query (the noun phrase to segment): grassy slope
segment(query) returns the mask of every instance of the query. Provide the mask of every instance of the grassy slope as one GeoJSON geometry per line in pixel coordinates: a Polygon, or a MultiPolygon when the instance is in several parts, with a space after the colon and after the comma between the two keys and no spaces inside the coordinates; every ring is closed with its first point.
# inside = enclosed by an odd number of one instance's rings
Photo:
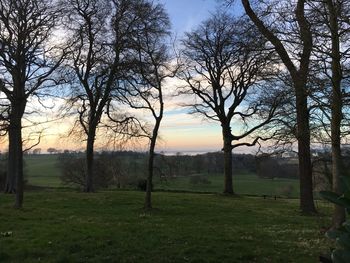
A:
{"type": "MultiPolygon", "coordinates": [[[[154,193],[154,204],[158,209],[151,214],[146,214],[141,210],[144,194],[140,192],[127,191],[101,192],[94,194],[83,194],[70,191],[57,190],[25,193],[25,209],[19,211],[11,208],[13,197],[6,195],[0,195],[0,232],[12,231],[12,235],[8,237],[0,236],[0,261],[5,262],[88,262],[296,262],[317,262],[318,253],[327,251],[329,245],[320,230],[321,226],[328,225],[329,217],[304,217],[299,215],[297,200],[276,200],[244,197],[236,198],[215,195],[167,193],[154,193]]],[[[329,208],[322,203],[318,202],[321,207],[321,211],[329,213],[329,208]]]]}

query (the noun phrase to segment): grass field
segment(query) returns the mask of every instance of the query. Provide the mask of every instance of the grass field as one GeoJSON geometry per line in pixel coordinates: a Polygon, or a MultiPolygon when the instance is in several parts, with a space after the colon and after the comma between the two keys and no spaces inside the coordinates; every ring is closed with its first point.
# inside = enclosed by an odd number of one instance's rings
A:
{"type": "Polygon", "coordinates": [[[57,187],[61,186],[61,182],[59,178],[60,171],[57,166],[57,155],[26,155],[24,161],[25,159],[25,170],[26,178],[29,184],[37,186],[48,187],[57,187]]]}
{"type": "MultiPolygon", "coordinates": [[[[238,194],[253,195],[268,195],[273,196],[275,195],[287,197],[284,189],[291,187],[291,191],[288,197],[293,197],[295,198],[299,196],[299,184],[298,180],[284,179],[264,179],[258,178],[255,174],[243,173],[234,176],[234,189],[238,194]]],[[[206,184],[204,183],[194,184],[190,182],[190,177],[181,177],[174,179],[169,179],[165,182],[160,182],[156,180],[155,189],[172,190],[178,190],[202,192],[222,192],[223,188],[223,175],[201,175],[208,179],[210,183],[206,184]]]]}
{"type": "MultiPolygon", "coordinates": [[[[299,195],[299,184],[298,180],[286,179],[264,179],[258,178],[255,174],[239,172],[241,173],[234,174],[234,189],[238,194],[255,195],[268,195],[272,196],[276,195],[284,197],[290,197],[297,198],[299,195]],[[290,189],[288,194],[286,193],[286,189],[290,189]]],[[[59,178],[60,171],[57,165],[57,155],[30,155],[25,157],[26,171],[29,184],[44,187],[61,187],[62,185],[59,178]]],[[[155,190],[191,191],[200,192],[222,192],[223,188],[223,175],[218,174],[216,175],[201,175],[207,178],[211,182],[208,184],[192,184],[190,181],[190,177],[180,177],[160,182],[157,177],[155,180],[155,190]]]]}
{"type": "MultiPolygon", "coordinates": [[[[317,262],[318,255],[329,251],[330,245],[320,230],[329,224],[329,216],[307,217],[299,215],[298,202],[294,200],[281,199],[275,200],[252,197],[230,197],[212,194],[154,193],[153,198],[156,209],[151,213],[144,213],[142,208],[144,193],[131,191],[108,191],[91,194],[78,193],[71,190],[56,190],[26,192],[24,208],[20,210],[12,209],[13,197],[8,195],[0,194],[0,233],[0,262],[7,262],[260,262],[317,262]]],[[[322,214],[329,214],[331,206],[319,201],[317,203],[322,214]]]]}

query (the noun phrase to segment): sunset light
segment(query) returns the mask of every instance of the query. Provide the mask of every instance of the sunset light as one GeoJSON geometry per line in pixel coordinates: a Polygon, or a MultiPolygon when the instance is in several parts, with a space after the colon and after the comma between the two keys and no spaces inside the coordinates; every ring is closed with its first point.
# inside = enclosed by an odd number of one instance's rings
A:
{"type": "Polygon", "coordinates": [[[0,262],[60,262],[181,263],[185,262],[242,263],[275,263],[293,262],[350,263],[350,0],[40,0],[0,0],[0,262]]]}

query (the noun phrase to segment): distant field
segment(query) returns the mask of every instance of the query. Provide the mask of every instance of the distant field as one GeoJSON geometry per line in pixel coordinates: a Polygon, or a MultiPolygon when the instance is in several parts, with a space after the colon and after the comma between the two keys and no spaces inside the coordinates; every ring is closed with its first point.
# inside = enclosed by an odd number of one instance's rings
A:
{"type": "MultiPolygon", "coordinates": [[[[243,173],[242,172],[234,175],[234,189],[238,194],[257,195],[268,195],[272,196],[276,195],[286,197],[291,197],[295,198],[299,196],[299,185],[298,180],[286,179],[260,179],[255,174],[243,173]]],[[[57,155],[30,155],[25,157],[26,171],[29,184],[44,187],[58,187],[62,186],[59,177],[60,172],[57,163],[57,155]]],[[[223,175],[218,174],[214,175],[208,175],[204,174],[200,177],[205,177],[208,181],[208,183],[201,183],[195,184],[191,183],[190,177],[186,177],[170,178],[165,181],[161,181],[157,178],[155,178],[155,190],[187,191],[204,192],[222,192],[223,188],[223,175]]]]}
{"type": "MultiPolygon", "coordinates": [[[[151,213],[145,213],[142,208],[145,193],[132,191],[103,191],[92,194],[77,193],[71,190],[52,190],[27,192],[23,210],[12,209],[13,196],[1,194],[0,211],[1,220],[0,229],[0,262],[131,262],[229,262],[286,263],[290,262],[301,263],[318,262],[318,256],[322,253],[327,253],[331,245],[321,230],[331,222],[329,216],[308,217],[299,215],[298,201],[290,199],[266,200],[260,197],[230,197],[214,194],[154,193],[153,202],[156,209],[151,213]]],[[[330,205],[317,201],[321,214],[330,214],[330,205]]]]}
{"type": "MultiPolygon", "coordinates": [[[[273,196],[275,195],[287,197],[299,197],[299,184],[298,180],[284,179],[260,179],[255,174],[241,173],[234,176],[234,191],[240,194],[255,195],[268,195],[273,196]]],[[[172,190],[197,191],[200,192],[223,192],[223,175],[201,175],[202,177],[207,178],[209,183],[201,183],[195,184],[191,183],[190,177],[181,177],[160,182],[156,180],[155,189],[172,190]]]]}
{"type": "Polygon", "coordinates": [[[25,164],[25,168],[26,178],[29,184],[37,186],[48,187],[57,187],[61,186],[61,182],[59,178],[60,171],[57,166],[57,161],[58,155],[28,155],[24,157],[25,164]]]}

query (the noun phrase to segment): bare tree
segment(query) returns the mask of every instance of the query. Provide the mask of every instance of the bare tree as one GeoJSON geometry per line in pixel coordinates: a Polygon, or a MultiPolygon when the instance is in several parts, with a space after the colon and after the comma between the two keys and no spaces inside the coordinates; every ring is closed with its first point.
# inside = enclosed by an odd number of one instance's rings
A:
{"type": "MultiPolygon", "coordinates": [[[[341,141],[341,129],[343,100],[341,84],[343,76],[342,68],[342,56],[340,44],[340,40],[343,29],[340,24],[341,7],[344,7],[345,3],[341,6],[340,2],[331,0],[326,0],[326,7],[328,12],[329,22],[329,29],[331,37],[331,70],[332,74],[331,81],[332,85],[331,106],[331,130],[332,152],[332,184],[334,192],[341,194],[342,190],[340,179],[340,176],[344,176],[342,168],[341,141]]],[[[333,223],[335,227],[340,227],[345,220],[345,211],[342,207],[335,205],[335,210],[333,216],[333,223]]],[[[347,11],[350,10],[348,5],[347,11]]],[[[349,32],[349,27],[347,31],[349,32]]]]}
{"type": "MultiPolygon", "coordinates": [[[[346,112],[345,91],[348,84],[346,79],[348,74],[347,71],[349,61],[350,49],[347,43],[350,36],[350,14],[350,4],[346,1],[321,0],[312,2],[312,8],[314,15],[313,23],[314,27],[315,43],[314,61],[316,74],[314,74],[318,80],[319,86],[313,97],[320,115],[318,119],[324,129],[323,132],[330,140],[332,152],[332,183],[333,191],[339,194],[342,193],[340,181],[340,176],[344,175],[345,171],[342,162],[341,144],[342,132],[342,124],[344,124],[346,112]]],[[[344,208],[336,205],[333,216],[333,226],[338,227],[345,221],[345,213],[344,208]]]]}
{"type": "Polygon", "coordinates": [[[22,139],[22,118],[25,112],[28,99],[33,96],[40,96],[41,89],[51,85],[56,84],[53,74],[60,64],[63,58],[61,50],[62,49],[52,44],[52,33],[60,19],[58,7],[50,1],[26,0],[10,1],[12,0],[0,0],[0,73],[2,76],[2,82],[1,91],[5,94],[10,105],[8,133],[9,143],[9,148],[8,171],[5,192],[10,193],[16,192],[16,200],[15,207],[20,208],[23,202],[23,162],[22,139]]]}
{"type": "Polygon", "coordinates": [[[148,167],[146,193],[144,207],[147,210],[152,209],[151,197],[154,168],[155,150],[160,127],[164,112],[164,83],[167,78],[174,77],[177,67],[171,63],[171,58],[166,40],[169,35],[170,23],[168,16],[162,5],[153,3],[149,1],[140,1],[139,16],[140,17],[139,32],[134,43],[134,55],[135,57],[133,70],[129,74],[125,87],[121,92],[124,102],[132,108],[142,110],[151,114],[153,121],[151,125],[143,125],[143,135],[149,139],[149,144],[148,167]],[[150,126],[150,132],[146,131],[146,126],[150,126]]]}
{"type": "MultiPolygon", "coordinates": [[[[93,175],[94,167],[94,145],[98,128],[110,126],[106,124],[101,125],[103,120],[112,119],[121,124],[123,121],[111,117],[116,109],[112,106],[118,84],[124,77],[125,73],[131,65],[129,53],[132,48],[131,41],[138,32],[139,14],[138,15],[140,2],[132,0],[117,0],[113,1],[101,0],[86,1],[82,0],[66,1],[70,11],[67,21],[67,26],[72,34],[71,55],[67,61],[66,66],[72,70],[71,85],[71,95],[68,101],[68,111],[78,113],[78,118],[73,130],[81,127],[86,140],[86,176],[84,192],[94,192],[93,175]],[[103,118],[103,113],[106,113],[110,118],[103,118]]],[[[126,125],[130,119],[126,118],[124,124],[126,125]]]]}
{"type": "Polygon", "coordinates": [[[260,12],[254,11],[249,0],[242,0],[245,11],[261,33],[269,40],[279,55],[283,63],[290,74],[293,84],[296,101],[297,132],[299,163],[300,187],[300,208],[305,213],[312,213],[316,212],[313,195],[312,170],[310,148],[310,133],[308,103],[308,92],[307,85],[309,76],[310,64],[310,59],[313,46],[313,41],[311,28],[305,12],[307,7],[306,0],[299,0],[294,2],[280,1],[261,1],[260,12]],[[294,15],[289,11],[294,9],[294,15]]]}
{"type": "Polygon", "coordinates": [[[69,110],[73,109],[77,111],[78,115],[77,125],[81,126],[87,138],[86,147],[86,176],[85,180],[84,191],[89,192],[93,192],[93,165],[94,145],[97,127],[100,121],[111,91],[115,77],[108,59],[107,55],[110,51],[114,56],[113,49],[110,50],[104,38],[107,34],[111,6],[108,1],[90,1],[77,0],[65,2],[70,11],[67,22],[68,28],[72,33],[71,55],[67,58],[67,67],[71,68],[73,72],[71,87],[71,95],[68,101],[69,110]],[[108,81],[109,87],[105,87],[108,81]]]}
{"type": "Polygon", "coordinates": [[[180,76],[187,84],[182,93],[195,95],[196,100],[194,104],[190,103],[194,113],[199,113],[207,119],[219,122],[222,128],[223,146],[225,164],[224,175],[225,179],[224,188],[224,193],[233,194],[232,171],[232,149],[242,146],[252,146],[272,136],[263,136],[261,128],[272,121],[278,105],[278,96],[271,96],[275,91],[269,83],[269,70],[274,71],[274,52],[266,48],[265,41],[245,19],[235,19],[226,14],[219,13],[214,15],[199,26],[199,28],[187,34],[183,42],[184,47],[182,52],[187,66],[180,76]],[[242,131],[232,130],[231,126],[233,121],[240,123],[242,131]],[[247,140],[252,137],[252,142],[242,142],[243,138],[247,140]],[[269,87],[268,91],[261,86],[269,87]],[[260,136],[256,134],[260,130],[260,136]]]}

